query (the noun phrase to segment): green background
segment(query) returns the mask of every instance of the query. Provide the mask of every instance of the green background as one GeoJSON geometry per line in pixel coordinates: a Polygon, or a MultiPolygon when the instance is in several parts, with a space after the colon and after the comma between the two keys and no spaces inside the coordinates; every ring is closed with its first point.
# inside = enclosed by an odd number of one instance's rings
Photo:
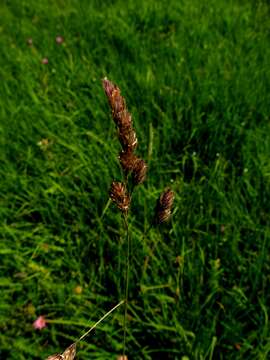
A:
{"type": "MultiPolygon", "coordinates": [[[[147,162],[149,167],[147,181],[134,192],[129,221],[132,239],[132,258],[130,276],[130,300],[128,310],[127,352],[129,359],[268,359],[270,351],[269,309],[270,299],[269,211],[270,197],[270,10],[268,1],[222,0],[120,1],[32,0],[1,0],[0,8],[0,359],[43,359],[50,354],[64,350],[107,311],[124,298],[124,284],[126,243],[121,214],[108,200],[108,190],[112,180],[122,180],[117,156],[120,148],[101,81],[105,75],[120,87],[132,115],[139,142],[137,154],[147,162]],[[158,195],[168,185],[176,194],[172,222],[147,233],[158,195]],[[33,329],[33,321],[42,314],[48,321],[47,327],[39,331],[33,329]],[[65,43],[58,45],[54,39],[62,35],[65,43]],[[31,47],[27,42],[30,37],[34,43],[31,47]],[[147,268],[144,261],[150,254],[147,268]],[[41,63],[46,57],[49,64],[41,63]]],[[[123,347],[123,305],[78,346],[78,359],[116,359],[123,347]]]]}

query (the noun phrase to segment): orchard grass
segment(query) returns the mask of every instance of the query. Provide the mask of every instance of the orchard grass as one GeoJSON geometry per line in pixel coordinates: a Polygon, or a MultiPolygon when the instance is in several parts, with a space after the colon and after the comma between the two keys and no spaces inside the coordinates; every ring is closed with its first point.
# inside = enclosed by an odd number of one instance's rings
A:
{"type": "MultiPolygon", "coordinates": [[[[261,359],[269,359],[270,347],[269,305],[270,301],[270,215],[270,68],[269,5],[267,1],[183,0],[161,1],[27,0],[3,1],[0,5],[0,233],[0,358],[18,360],[45,359],[48,355],[61,352],[125,297],[124,279],[125,267],[125,235],[120,212],[110,203],[108,193],[112,179],[119,179],[121,167],[117,158],[120,149],[101,81],[106,76],[120,87],[132,115],[140,145],[138,155],[146,161],[148,168],[147,180],[140,186],[132,198],[129,226],[132,237],[126,352],[129,359],[261,359]],[[160,193],[169,186],[175,195],[172,218],[167,224],[149,229],[160,193]],[[40,315],[45,317],[48,326],[36,331],[32,324],[40,315]]],[[[119,307],[77,346],[78,359],[116,359],[123,350],[123,308],[119,307]]]]}

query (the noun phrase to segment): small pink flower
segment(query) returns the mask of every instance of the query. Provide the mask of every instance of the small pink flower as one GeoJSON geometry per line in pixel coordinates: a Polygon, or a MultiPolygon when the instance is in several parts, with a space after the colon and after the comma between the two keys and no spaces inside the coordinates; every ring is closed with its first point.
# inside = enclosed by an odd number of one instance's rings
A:
{"type": "Polygon", "coordinates": [[[40,330],[46,327],[47,325],[46,320],[44,316],[39,316],[33,323],[34,330],[35,329],[40,330]]]}
{"type": "Polygon", "coordinates": [[[59,45],[63,43],[64,42],[64,38],[61,36],[57,36],[55,39],[56,43],[59,45]]]}
{"type": "Polygon", "coordinates": [[[33,39],[32,38],[28,38],[27,41],[28,46],[32,46],[33,44],[33,39]]]}
{"type": "Polygon", "coordinates": [[[49,61],[48,58],[44,58],[41,60],[42,64],[46,65],[47,64],[48,64],[49,61]]]}

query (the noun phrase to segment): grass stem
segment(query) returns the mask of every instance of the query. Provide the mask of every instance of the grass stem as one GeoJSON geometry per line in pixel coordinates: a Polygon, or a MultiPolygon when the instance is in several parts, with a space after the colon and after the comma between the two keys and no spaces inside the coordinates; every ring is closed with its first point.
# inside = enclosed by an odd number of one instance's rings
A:
{"type": "Polygon", "coordinates": [[[126,345],[127,325],[127,312],[128,304],[129,286],[129,282],[130,262],[130,240],[129,227],[128,223],[127,214],[123,215],[126,231],[127,246],[126,257],[126,265],[125,284],[125,298],[124,317],[124,328],[123,347],[123,357],[125,360],[126,349],[126,345]]]}
{"type": "Polygon", "coordinates": [[[126,301],[124,300],[122,300],[110,310],[95,323],[90,329],[79,338],[76,342],[77,343],[83,339],[93,330],[107,317],[115,310],[126,301]]]}

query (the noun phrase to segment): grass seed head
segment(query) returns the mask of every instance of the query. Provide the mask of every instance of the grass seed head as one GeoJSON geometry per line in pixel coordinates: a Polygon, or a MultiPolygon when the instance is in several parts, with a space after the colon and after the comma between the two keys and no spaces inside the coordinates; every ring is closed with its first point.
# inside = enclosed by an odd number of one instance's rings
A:
{"type": "Polygon", "coordinates": [[[104,90],[109,102],[110,107],[111,107],[113,118],[115,122],[118,127],[121,127],[129,121],[131,125],[131,116],[126,114],[128,114],[128,113],[126,108],[125,99],[121,96],[120,89],[114,84],[110,81],[104,77],[103,82],[103,86],[104,90]]]}
{"type": "Polygon", "coordinates": [[[121,151],[119,156],[119,160],[122,167],[125,173],[127,173],[131,172],[135,168],[137,163],[139,160],[139,158],[131,151],[121,151]]]}
{"type": "Polygon", "coordinates": [[[115,119],[121,119],[121,116],[118,116],[118,114],[121,114],[126,108],[125,100],[124,99],[120,94],[120,90],[117,86],[113,91],[110,100],[111,107],[113,112],[113,115],[115,119]]]}
{"type": "Polygon", "coordinates": [[[118,129],[118,134],[119,140],[122,146],[123,150],[133,151],[136,149],[138,142],[136,133],[132,125],[132,116],[128,111],[126,106],[125,99],[121,96],[120,89],[114,84],[110,81],[104,77],[103,82],[103,86],[104,90],[109,102],[112,112],[113,119],[118,129]]]}
{"type": "Polygon", "coordinates": [[[57,354],[49,356],[46,360],[73,360],[75,358],[76,354],[76,344],[74,343],[68,347],[62,354],[57,354]]]}
{"type": "Polygon", "coordinates": [[[144,160],[140,159],[136,162],[136,163],[133,169],[132,176],[133,174],[133,181],[134,185],[138,185],[144,182],[146,178],[147,170],[147,166],[144,160]]]}
{"type": "Polygon", "coordinates": [[[157,224],[160,224],[169,220],[171,216],[171,213],[175,195],[173,194],[175,193],[169,188],[164,190],[164,191],[160,196],[157,203],[156,209],[155,220],[157,224]]]}
{"type": "Polygon", "coordinates": [[[123,150],[132,152],[133,151],[135,150],[138,144],[137,136],[136,133],[133,128],[119,128],[118,137],[119,135],[119,140],[122,146],[123,150]]]}
{"type": "Polygon", "coordinates": [[[107,97],[110,103],[110,100],[112,96],[113,91],[117,89],[116,85],[115,85],[105,77],[102,81],[103,87],[104,90],[107,97]]]}
{"type": "Polygon", "coordinates": [[[122,212],[128,212],[130,204],[130,197],[128,193],[124,184],[120,182],[112,182],[111,187],[109,193],[111,199],[122,212]]]}
{"type": "Polygon", "coordinates": [[[132,128],[132,118],[131,114],[126,110],[128,109],[124,109],[124,110],[114,114],[116,124],[118,125],[120,129],[128,129],[132,128]]]}

